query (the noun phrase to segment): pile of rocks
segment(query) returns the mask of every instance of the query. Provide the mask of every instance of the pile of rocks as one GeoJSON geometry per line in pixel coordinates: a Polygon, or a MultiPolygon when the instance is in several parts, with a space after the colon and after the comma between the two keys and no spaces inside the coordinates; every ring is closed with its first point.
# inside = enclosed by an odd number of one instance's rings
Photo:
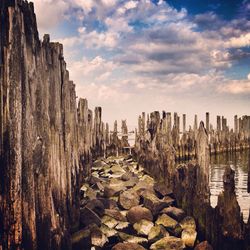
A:
{"type": "Polygon", "coordinates": [[[211,249],[208,243],[198,244],[195,220],[192,217],[186,216],[183,210],[174,206],[175,202],[172,192],[167,186],[162,183],[155,182],[153,178],[146,174],[140,166],[130,158],[126,158],[128,159],[111,157],[104,160],[99,160],[95,162],[92,168],[92,175],[90,179],[81,189],[81,206],[80,227],[83,228],[72,235],[72,239],[73,249],[89,249],[93,250],[102,249],[122,250],[161,249],[194,249],[211,249]]]}

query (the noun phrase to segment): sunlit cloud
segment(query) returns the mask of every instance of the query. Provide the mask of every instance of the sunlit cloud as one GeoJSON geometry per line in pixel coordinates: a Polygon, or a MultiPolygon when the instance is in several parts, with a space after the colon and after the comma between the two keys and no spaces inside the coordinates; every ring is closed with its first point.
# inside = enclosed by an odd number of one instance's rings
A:
{"type": "Polygon", "coordinates": [[[126,115],[128,119],[135,120],[136,112],[152,109],[163,109],[166,104],[171,109],[181,110],[186,102],[194,110],[202,110],[208,107],[215,110],[218,106],[225,112],[233,112],[231,98],[237,98],[237,106],[244,110],[245,105],[250,103],[247,97],[250,93],[249,86],[249,75],[246,79],[246,66],[250,61],[250,22],[246,16],[246,7],[243,1],[235,17],[224,19],[212,9],[196,14],[190,14],[187,8],[176,8],[165,1],[137,0],[123,0],[119,1],[111,0],[35,0],[35,6],[39,28],[43,32],[50,32],[57,31],[58,26],[66,22],[65,34],[55,40],[64,44],[65,56],[71,79],[75,81],[78,96],[86,97],[95,105],[103,105],[106,109],[108,120],[126,115]],[[49,11],[50,20],[45,16],[49,11]]]}

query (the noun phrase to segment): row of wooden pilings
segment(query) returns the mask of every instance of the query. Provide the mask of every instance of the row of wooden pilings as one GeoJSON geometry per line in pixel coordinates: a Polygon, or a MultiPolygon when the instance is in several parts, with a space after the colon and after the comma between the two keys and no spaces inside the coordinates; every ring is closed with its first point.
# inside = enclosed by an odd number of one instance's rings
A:
{"type": "MultiPolygon", "coordinates": [[[[159,180],[163,180],[166,184],[172,187],[178,206],[182,207],[187,213],[195,218],[198,226],[199,239],[203,240],[206,239],[212,244],[215,250],[250,250],[250,216],[247,223],[244,222],[238,202],[236,197],[234,175],[234,171],[228,166],[225,171],[223,178],[223,182],[224,190],[219,194],[217,206],[213,208],[210,203],[209,180],[209,167],[211,154],[239,150],[243,150],[249,147],[249,115],[236,120],[241,124],[241,130],[236,129],[230,132],[224,117],[221,130],[208,129],[208,120],[209,116],[207,113],[206,126],[202,121],[197,129],[197,116],[195,120],[194,128],[188,131],[183,133],[181,139],[178,128],[179,118],[177,114],[174,115],[174,126],[171,125],[171,114],[167,115],[164,112],[161,118],[159,112],[152,112],[146,122],[144,113],[139,118],[139,127],[137,133],[135,147],[135,156],[138,162],[153,176],[159,180]],[[182,157],[194,160],[177,164],[176,161],[182,157]],[[219,150],[212,151],[211,143],[217,143],[219,150]],[[186,145],[184,149],[178,151],[179,144],[186,145]],[[233,137],[238,144],[230,144],[233,137]]],[[[249,179],[250,177],[250,161],[249,163],[249,179]]]]}
{"type": "MultiPolygon", "coordinates": [[[[146,120],[146,114],[142,113],[138,120],[138,129],[136,132],[136,142],[142,136],[148,137],[155,129],[153,123],[158,124],[157,130],[158,128],[157,134],[163,142],[166,142],[173,146],[176,152],[175,155],[176,161],[184,161],[194,159],[197,157],[196,146],[196,142],[198,131],[198,118],[195,114],[193,126],[189,126],[188,131],[186,128],[186,114],[182,114],[182,131],[180,128],[180,116],[176,113],[174,113],[173,118],[171,112],[164,112],[164,110],[161,118],[160,112],[156,111],[148,115],[146,120]]],[[[210,115],[207,111],[206,116],[205,127],[208,137],[210,154],[218,154],[224,152],[230,153],[243,150],[249,148],[250,128],[250,116],[243,116],[239,118],[236,114],[234,117],[234,128],[232,129],[228,126],[226,117],[217,116],[217,120],[216,129],[210,122],[210,115]]]]}

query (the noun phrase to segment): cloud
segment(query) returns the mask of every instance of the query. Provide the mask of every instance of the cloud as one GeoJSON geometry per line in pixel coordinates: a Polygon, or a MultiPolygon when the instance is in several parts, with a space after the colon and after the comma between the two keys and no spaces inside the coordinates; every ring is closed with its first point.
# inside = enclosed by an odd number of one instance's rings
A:
{"type": "Polygon", "coordinates": [[[65,19],[67,12],[68,11],[70,7],[70,3],[66,0],[33,0],[35,8],[35,12],[37,17],[38,27],[39,25],[40,32],[45,32],[58,25],[61,21],[65,19]]]}
{"type": "Polygon", "coordinates": [[[198,14],[194,16],[193,20],[199,27],[203,29],[210,30],[217,29],[225,25],[225,22],[220,19],[214,12],[210,11],[211,12],[201,13],[203,14],[198,14]],[[213,23],[213,25],[210,24],[213,23]]]}
{"type": "Polygon", "coordinates": [[[132,31],[132,26],[131,28],[127,22],[127,21],[124,17],[120,17],[116,19],[114,19],[110,17],[108,17],[107,19],[106,17],[105,23],[109,29],[113,31],[114,32],[126,32],[128,33],[132,31]]]}
{"type": "Polygon", "coordinates": [[[157,5],[148,0],[139,1],[135,0],[126,1],[104,0],[99,1],[95,0],[87,0],[71,1],[67,0],[59,1],[43,0],[37,1],[38,17],[51,25],[58,23],[60,19],[66,18],[68,12],[78,9],[78,13],[82,13],[82,17],[77,16],[79,22],[78,31],[78,35],[64,38],[59,40],[64,44],[67,53],[75,48],[93,51],[98,50],[102,53],[101,49],[106,49],[114,57],[108,60],[113,60],[115,64],[121,64],[127,67],[127,71],[137,74],[141,74],[150,76],[167,75],[171,73],[184,73],[195,74],[207,72],[211,69],[221,70],[232,67],[234,61],[249,55],[241,50],[230,51],[229,49],[245,47],[249,45],[249,33],[244,33],[248,24],[239,20],[233,20],[229,23],[222,20],[213,12],[209,12],[197,15],[192,18],[189,17],[186,9],[177,10],[169,6],[165,1],[159,1],[157,5]],[[50,22],[42,15],[44,8],[48,8],[53,14],[49,15],[55,18],[50,22]],[[197,31],[197,27],[201,27],[204,29],[197,31]],[[211,31],[211,26],[216,28],[211,31]]]}
{"type": "Polygon", "coordinates": [[[239,37],[234,37],[230,38],[228,42],[227,41],[227,45],[230,49],[230,47],[234,48],[238,48],[250,46],[250,31],[249,33],[240,35],[239,37]]]}
{"type": "Polygon", "coordinates": [[[87,97],[91,103],[102,106],[106,109],[110,117],[114,118],[115,114],[126,114],[125,118],[130,118],[142,111],[149,111],[166,108],[173,109],[182,108],[184,113],[185,108],[195,110],[198,104],[210,108],[211,102],[218,103],[233,97],[238,99],[245,98],[249,92],[249,79],[233,80],[224,75],[225,70],[233,69],[235,63],[249,59],[249,35],[250,23],[242,13],[238,19],[229,20],[223,20],[213,12],[202,13],[192,17],[185,8],[177,10],[164,1],[153,2],[149,0],[117,0],[34,0],[40,28],[44,31],[53,29],[63,22],[70,20],[67,24],[68,37],[63,36],[59,41],[64,44],[65,53],[71,78],[76,84],[78,96],[87,97]]]}
{"type": "Polygon", "coordinates": [[[106,84],[102,84],[90,83],[87,85],[77,86],[77,90],[78,94],[82,97],[86,97],[92,102],[97,103],[106,102],[110,102],[110,100],[112,100],[112,104],[115,104],[120,102],[125,101],[130,97],[127,93],[121,93],[118,89],[113,86],[110,86],[106,84]]]}
{"type": "MultiPolygon", "coordinates": [[[[192,20],[188,16],[187,10],[183,9],[178,11],[162,1],[157,4],[155,4],[148,0],[136,1],[115,1],[109,0],[98,2],[93,0],[91,1],[78,1],[74,4],[83,9],[84,16],[82,25],[78,27],[78,35],[59,40],[66,46],[66,51],[75,47],[79,48],[83,47],[91,52],[97,50],[102,54],[107,49],[111,56],[108,60],[118,67],[123,69],[123,75],[131,75],[137,79],[140,75],[151,80],[155,78],[161,81],[163,76],[170,81],[169,75],[174,74],[180,75],[185,74],[190,76],[207,74],[210,70],[220,71],[232,67],[234,61],[249,55],[238,48],[238,50],[228,50],[238,46],[245,46],[248,40],[248,34],[242,34],[241,30],[232,28],[222,20],[213,12],[197,15],[192,20]],[[212,31],[205,28],[201,31],[196,30],[197,26],[201,26],[208,22],[213,24],[214,28],[218,23],[218,27],[212,31]]],[[[80,75],[85,76],[89,75],[88,79],[101,81],[113,81],[114,77],[111,71],[103,71],[98,73],[95,79],[93,77],[93,71],[87,71],[93,68],[92,62],[89,58],[85,58],[86,61],[73,60],[71,68],[73,72],[77,72],[78,78],[82,82],[80,75]],[[79,71],[80,65],[84,65],[84,70],[79,71]],[[90,63],[89,67],[86,63],[90,63]]],[[[147,82],[145,78],[143,83],[137,82],[136,85],[145,88],[147,82]]],[[[239,22],[233,21],[233,26],[237,26],[239,22]]],[[[104,60],[106,55],[101,56],[104,60]]]]}
{"type": "Polygon", "coordinates": [[[128,9],[127,10],[136,8],[138,4],[138,1],[127,1],[129,2],[125,3],[124,7],[126,8],[124,9],[128,9]]]}
{"type": "Polygon", "coordinates": [[[236,95],[236,94],[240,94],[249,95],[250,93],[250,72],[247,77],[247,79],[239,80],[227,80],[226,83],[225,83],[218,87],[218,90],[221,92],[223,92],[236,95]]]}
{"type": "Polygon", "coordinates": [[[108,61],[102,57],[101,56],[97,56],[89,60],[87,57],[83,57],[81,60],[72,62],[69,66],[69,70],[71,74],[71,78],[76,82],[87,83],[95,81],[96,79],[100,80],[108,77],[118,66],[113,63],[112,61],[108,61]]]}
{"type": "Polygon", "coordinates": [[[83,27],[79,27],[78,31],[80,36],[68,37],[58,40],[67,48],[71,48],[80,45],[84,46],[86,48],[93,48],[97,49],[102,48],[114,48],[116,47],[118,43],[119,36],[120,35],[115,32],[111,31],[99,33],[98,32],[94,30],[90,32],[86,32],[86,29],[83,27]]]}

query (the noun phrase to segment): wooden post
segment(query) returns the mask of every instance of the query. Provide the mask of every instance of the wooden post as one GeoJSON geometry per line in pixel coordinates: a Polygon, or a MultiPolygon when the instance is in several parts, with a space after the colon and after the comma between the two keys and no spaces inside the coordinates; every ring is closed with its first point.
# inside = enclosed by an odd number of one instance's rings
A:
{"type": "Polygon", "coordinates": [[[236,114],[234,117],[234,132],[236,136],[238,133],[238,117],[236,114]]]}
{"type": "Polygon", "coordinates": [[[194,122],[193,130],[196,131],[197,131],[198,127],[198,120],[197,115],[195,115],[194,122]]]}
{"type": "Polygon", "coordinates": [[[220,132],[221,130],[221,116],[217,116],[217,131],[220,132]]]}
{"type": "Polygon", "coordinates": [[[210,125],[209,112],[206,112],[206,129],[209,134],[210,129],[210,125]]]}
{"type": "Polygon", "coordinates": [[[140,115],[138,118],[138,133],[139,137],[142,136],[142,118],[140,115]]]}
{"type": "Polygon", "coordinates": [[[223,115],[222,117],[222,131],[225,132],[227,131],[227,120],[223,115]]]}
{"type": "Polygon", "coordinates": [[[179,134],[180,132],[180,118],[181,117],[177,116],[177,130],[179,134]]]}
{"type": "Polygon", "coordinates": [[[196,150],[197,154],[197,162],[199,166],[198,171],[197,178],[199,178],[198,182],[199,188],[198,187],[198,192],[200,192],[201,197],[203,196],[205,201],[209,203],[209,171],[210,157],[208,140],[208,136],[204,126],[204,122],[201,122],[199,128],[197,138],[196,150]]]}
{"type": "Polygon", "coordinates": [[[142,113],[141,124],[141,132],[143,136],[145,135],[146,123],[146,119],[145,112],[142,113]]]}
{"type": "MultiPolygon", "coordinates": [[[[249,155],[248,158],[249,156],[248,161],[248,193],[250,193],[250,137],[248,140],[249,150],[248,148],[249,154],[249,155]]],[[[250,220],[250,213],[249,215],[249,222],[250,220]]]]}
{"type": "Polygon", "coordinates": [[[170,132],[171,132],[172,127],[171,114],[169,111],[167,114],[167,131],[170,132]]]}
{"type": "Polygon", "coordinates": [[[178,116],[176,112],[174,112],[174,125],[177,129],[178,117],[178,116]]]}
{"type": "Polygon", "coordinates": [[[186,114],[183,114],[183,133],[187,132],[186,131],[186,114]]]}

